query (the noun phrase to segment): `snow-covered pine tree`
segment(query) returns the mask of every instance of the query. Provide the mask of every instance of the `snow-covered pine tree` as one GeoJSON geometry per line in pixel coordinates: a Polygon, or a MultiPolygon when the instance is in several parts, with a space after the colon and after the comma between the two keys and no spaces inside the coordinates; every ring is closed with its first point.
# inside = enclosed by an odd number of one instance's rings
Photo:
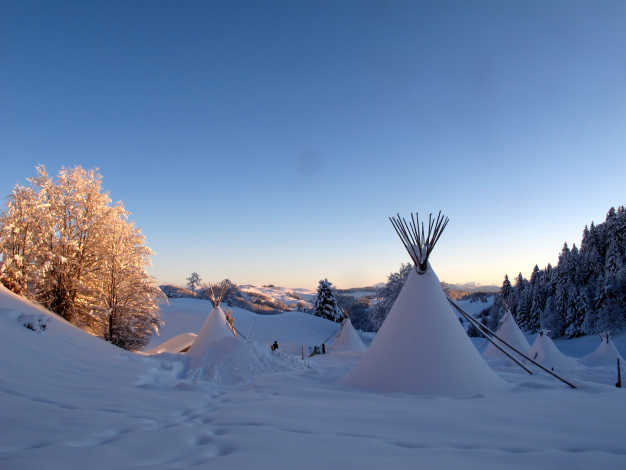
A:
{"type": "MultiPolygon", "coordinates": [[[[622,276],[623,267],[622,256],[619,250],[616,236],[609,238],[604,269],[604,284],[600,291],[598,298],[598,327],[600,331],[604,331],[614,334],[620,331],[624,326],[623,299],[625,295],[623,291],[625,286],[623,284],[622,276]]],[[[617,217],[614,213],[612,217],[617,217]]]]}
{"type": "Polygon", "coordinates": [[[505,278],[502,285],[501,290],[501,294],[502,298],[507,305],[508,305],[511,299],[512,293],[512,287],[509,279],[507,274],[505,274],[505,278]]]}
{"type": "Polygon", "coordinates": [[[568,315],[566,319],[566,324],[565,335],[571,338],[583,335],[584,333],[584,322],[589,310],[589,305],[584,288],[579,288],[570,283],[568,295],[568,315]]]}
{"type": "Polygon", "coordinates": [[[188,288],[194,293],[195,293],[197,288],[200,286],[201,280],[200,275],[196,272],[192,272],[190,276],[186,279],[188,288]]]}
{"type": "Polygon", "coordinates": [[[531,327],[531,323],[530,314],[532,303],[531,288],[529,284],[525,282],[525,285],[521,292],[519,301],[518,302],[518,326],[524,331],[529,331],[531,327]]]}
{"type": "Polygon", "coordinates": [[[525,280],[521,272],[520,272],[516,278],[514,287],[513,288],[512,300],[509,306],[512,314],[518,324],[520,320],[519,314],[522,300],[523,291],[528,281],[525,280]]]}
{"type": "Polygon", "coordinates": [[[531,308],[529,318],[529,324],[528,331],[533,332],[533,333],[539,330],[540,326],[540,320],[542,309],[538,295],[535,295],[531,303],[531,308]]]}
{"type": "Polygon", "coordinates": [[[333,289],[332,283],[325,279],[319,281],[316,298],[314,304],[314,315],[336,322],[340,322],[343,321],[343,315],[338,305],[333,289]]]}

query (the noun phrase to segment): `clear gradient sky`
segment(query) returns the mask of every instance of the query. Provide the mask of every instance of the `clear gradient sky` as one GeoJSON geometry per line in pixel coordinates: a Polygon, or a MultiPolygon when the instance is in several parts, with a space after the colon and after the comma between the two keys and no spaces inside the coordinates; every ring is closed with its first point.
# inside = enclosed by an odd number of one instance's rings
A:
{"type": "Polygon", "coordinates": [[[3,2],[0,20],[0,191],[6,196],[15,184],[34,174],[34,166],[42,162],[52,174],[63,166],[99,167],[113,199],[123,201],[155,252],[151,271],[159,281],[183,284],[190,271],[198,271],[206,281],[227,277],[239,283],[269,283],[312,288],[321,276],[344,288],[378,282],[409,259],[386,217],[396,212],[442,210],[452,219],[431,259],[441,281],[500,283],[505,273],[512,275],[555,261],[563,241],[579,243],[584,224],[602,221],[609,206],[626,203],[626,1],[416,2],[296,2],[3,2]]]}

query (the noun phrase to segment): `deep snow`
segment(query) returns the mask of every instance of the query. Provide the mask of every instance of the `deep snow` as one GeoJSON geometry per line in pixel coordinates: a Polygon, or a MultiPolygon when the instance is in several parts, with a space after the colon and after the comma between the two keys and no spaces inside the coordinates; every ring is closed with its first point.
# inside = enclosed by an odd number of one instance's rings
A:
{"type": "MultiPolygon", "coordinates": [[[[181,377],[183,355],[165,354],[149,357],[123,351],[83,332],[39,308],[32,307],[0,287],[0,348],[2,371],[0,386],[0,469],[218,468],[222,469],[417,468],[546,469],[569,468],[622,468],[626,467],[625,392],[614,387],[615,368],[581,368],[572,378],[580,387],[573,391],[543,373],[529,376],[514,367],[497,368],[498,374],[511,384],[511,391],[467,399],[428,397],[406,394],[361,392],[337,384],[359,358],[359,353],[319,355],[304,361],[300,369],[259,375],[231,386],[181,377]],[[29,320],[42,318],[48,326],[41,332],[23,327],[26,314],[29,320]]],[[[337,330],[337,325],[306,314],[291,313],[263,317],[234,309],[235,323],[266,347],[276,338],[281,344],[316,344],[337,330]]],[[[177,299],[162,307],[166,326],[150,347],[185,332],[198,332],[209,311],[210,302],[193,299],[177,299]]],[[[600,339],[587,337],[575,340],[554,342],[564,353],[581,357],[595,350],[600,339]]],[[[626,337],[620,336],[614,342],[623,355],[626,348],[626,337]]],[[[474,340],[480,348],[484,341],[474,340]]]]}

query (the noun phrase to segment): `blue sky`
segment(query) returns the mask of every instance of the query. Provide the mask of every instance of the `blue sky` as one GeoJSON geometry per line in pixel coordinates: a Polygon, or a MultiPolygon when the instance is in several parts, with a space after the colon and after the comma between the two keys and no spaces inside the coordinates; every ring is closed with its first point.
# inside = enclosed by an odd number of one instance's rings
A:
{"type": "Polygon", "coordinates": [[[0,26],[0,160],[0,190],[6,195],[42,162],[51,173],[63,166],[99,167],[112,198],[124,202],[155,252],[151,272],[162,282],[183,283],[187,274],[196,270],[205,279],[311,287],[323,276],[343,287],[379,282],[408,258],[386,217],[398,212],[442,210],[452,219],[431,259],[440,279],[450,282],[500,283],[505,273],[512,275],[555,261],[563,241],[579,243],[584,224],[602,221],[610,205],[625,204],[626,140],[626,2],[392,2],[270,2],[236,2],[16,2],[4,6],[0,26]]]}

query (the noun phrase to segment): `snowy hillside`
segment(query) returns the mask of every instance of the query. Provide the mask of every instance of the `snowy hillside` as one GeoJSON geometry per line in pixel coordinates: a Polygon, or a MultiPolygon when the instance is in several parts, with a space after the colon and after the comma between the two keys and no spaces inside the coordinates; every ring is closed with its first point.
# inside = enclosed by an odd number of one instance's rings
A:
{"type": "MultiPolygon", "coordinates": [[[[287,350],[296,354],[300,352],[302,345],[311,345],[320,344],[338,331],[339,324],[331,322],[307,313],[297,312],[287,312],[269,315],[259,315],[240,308],[223,306],[225,311],[232,310],[236,328],[247,338],[268,345],[277,340],[282,350],[287,350]]],[[[169,304],[161,306],[160,314],[165,323],[158,336],[153,336],[146,349],[151,349],[168,339],[181,334],[189,332],[197,333],[200,329],[210,310],[211,306],[209,301],[200,299],[185,298],[183,299],[170,299],[169,304]]]]}
{"type": "Polygon", "coordinates": [[[482,312],[483,310],[492,306],[495,299],[495,295],[489,295],[479,298],[464,298],[456,301],[457,305],[470,315],[475,316],[482,312]]]}
{"type": "Polygon", "coordinates": [[[290,309],[294,310],[303,308],[308,310],[312,308],[312,304],[315,296],[315,290],[300,288],[287,288],[270,285],[259,287],[252,285],[238,285],[239,289],[250,296],[264,296],[270,298],[279,303],[285,304],[290,309]]]}
{"type": "MultiPolygon", "coordinates": [[[[544,374],[527,375],[512,366],[495,369],[509,384],[508,391],[466,399],[458,399],[401,394],[377,394],[350,389],[338,384],[359,359],[359,353],[332,353],[307,359],[300,368],[260,375],[232,386],[181,377],[185,356],[172,354],[146,356],[121,350],[85,333],[0,287],[0,350],[3,374],[0,378],[0,421],[5,432],[0,433],[0,469],[134,468],[175,469],[200,468],[245,469],[393,468],[397,469],[430,468],[445,469],[468,468],[495,469],[622,468],[626,460],[624,390],[614,388],[614,368],[582,368],[569,377],[580,387],[572,391],[544,374]],[[39,325],[40,318],[47,326],[34,332],[23,324],[39,325]]],[[[337,325],[307,314],[292,312],[276,315],[257,315],[233,308],[236,326],[264,345],[276,339],[287,350],[300,343],[315,344],[336,331],[337,325]]],[[[197,333],[208,312],[208,301],[177,298],[161,308],[166,325],[150,347],[182,333],[197,333]]],[[[580,357],[596,349],[598,338],[586,337],[579,340],[555,342],[564,353],[580,357]]],[[[623,355],[626,350],[626,338],[622,336],[615,341],[623,355]]]]}

